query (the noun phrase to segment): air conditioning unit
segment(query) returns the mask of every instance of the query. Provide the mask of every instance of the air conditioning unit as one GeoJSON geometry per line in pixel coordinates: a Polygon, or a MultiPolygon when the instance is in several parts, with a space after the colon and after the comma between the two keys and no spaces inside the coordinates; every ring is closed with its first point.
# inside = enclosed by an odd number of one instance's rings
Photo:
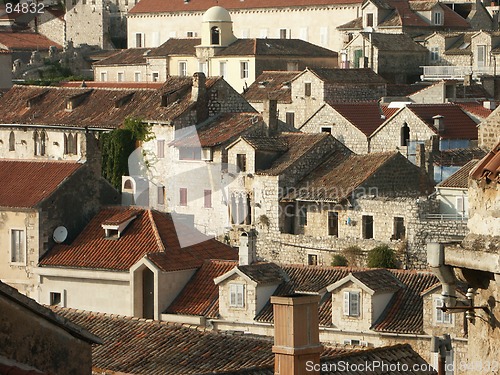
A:
{"type": "Polygon", "coordinates": [[[205,161],[212,161],[213,157],[212,149],[207,147],[208,148],[202,148],[201,157],[202,160],[205,161]]]}

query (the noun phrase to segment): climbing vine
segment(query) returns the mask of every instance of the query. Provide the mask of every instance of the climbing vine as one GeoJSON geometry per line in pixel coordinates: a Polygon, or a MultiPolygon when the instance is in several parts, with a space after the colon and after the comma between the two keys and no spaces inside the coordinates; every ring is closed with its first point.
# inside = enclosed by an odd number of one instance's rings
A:
{"type": "Polygon", "coordinates": [[[120,190],[122,177],[129,174],[128,167],[128,159],[130,155],[135,149],[137,143],[149,141],[154,137],[151,131],[151,125],[148,124],[137,118],[126,118],[123,127],[114,130],[110,132],[101,134],[100,142],[102,153],[102,174],[116,189],[120,190]]]}

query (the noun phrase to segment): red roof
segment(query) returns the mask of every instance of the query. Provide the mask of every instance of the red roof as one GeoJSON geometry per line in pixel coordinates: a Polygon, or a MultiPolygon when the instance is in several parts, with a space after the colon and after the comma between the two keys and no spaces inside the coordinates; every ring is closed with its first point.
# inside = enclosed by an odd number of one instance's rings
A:
{"type": "Polygon", "coordinates": [[[135,89],[159,89],[163,86],[164,82],[109,82],[87,81],[71,81],[67,82],[63,82],[59,84],[60,87],[77,88],[85,87],[92,88],[115,88],[128,89],[126,88],[135,89]]]}
{"type": "Polygon", "coordinates": [[[471,178],[473,179],[480,180],[484,178],[487,182],[493,181],[500,182],[500,141],[477,165],[471,172],[471,178]]]}
{"type": "Polygon", "coordinates": [[[483,119],[487,118],[492,112],[492,110],[485,108],[483,104],[480,102],[474,101],[476,102],[457,102],[456,104],[460,106],[463,110],[483,119]]]}
{"type": "Polygon", "coordinates": [[[171,12],[194,11],[205,11],[214,6],[220,6],[230,10],[261,8],[292,7],[303,7],[319,5],[360,4],[363,2],[359,0],[290,0],[286,1],[282,0],[255,0],[251,1],[231,0],[197,0],[193,1],[177,0],[142,0],[128,12],[132,14],[139,13],[171,12]]]}
{"type": "Polygon", "coordinates": [[[45,50],[52,46],[62,49],[62,46],[42,35],[37,33],[27,32],[0,32],[0,45],[2,45],[6,48],[10,50],[45,50]]]}
{"type": "Polygon", "coordinates": [[[109,207],[101,210],[91,221],[77,238],[69,245],[63,244],[57,245],[41,260],[40,265],[44,266],[101,269],[120,271],[126,271],[142,258],[146,256],[164,271],[170,271],[195,268],[200,267],[205,259],[227,259],[232,260],[237,258],[237,254],[232,248],[213,239],[207,237],[207,241],[183,248],[179,244],[174,223],[170,215],[152,210],[148,210],[132,207],[109,207]],[[125,217],[137,216],[127,227],[118,239],[107,239],[102,224],[114,219],[118,216],[125,217]]]}
{"type": "Polygon", "coordinates": [[[444,117],[444,131],[438,135],[443,139],[459,139],[478,140],[478,132],[477,125],[457,104],[411,104],[406,107],[415,114],[431,128],[434,132],[438,133],[434,125],[433,117],[439,115],[444,117]]]}
{"type": "Polygon", "coordinates": [[[0,187],[0,207],[20,207],[27,208],[34,207],[55,192],[59,186],[77,170],[84,165],[73,162],[62,162],[58,161],[48,162],[10,160],[0,159],[0,187]]]}

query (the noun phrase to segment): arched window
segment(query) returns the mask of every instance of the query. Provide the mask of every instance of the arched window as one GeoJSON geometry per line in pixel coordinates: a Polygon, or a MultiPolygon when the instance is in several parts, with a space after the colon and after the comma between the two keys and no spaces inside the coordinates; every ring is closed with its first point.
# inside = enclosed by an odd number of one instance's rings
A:
{"type": "Polygon", "coordinates": [[[126,180],[124,183],[123,189],[127,189],[132,190],[133,188],[132,181],[130,180],[126,180]]]}
{"type": "Polygon", "coordinates": [[[220,29],[216,26],[215,26],[211,28],[211,44],[214,45],[220,45],[220,29]]]}
{"type": "Polygon", "coordinates": [[[11,131],[9,137],[9,151],[15,151],[15,135],[13,131],[11,131]]]}
{"type": "Polygon", "coordinates": [[[72,152],[73,154],[77,154],[78,152],[78,134],[75,134],[73,137],[72,152]]]}
{"type": "Polygon", "coordinates": [[[37,131],[35,131],[33,136],[34,144],[34,155],[40,155],[40,140],[39,135],[37,131]]]}
{"type": "Polygon", "coordinates": [[[68,135],[65,134],[64,138],[65,144],[65,154],[74,154],[74,138],[72,134],[71,133],[68,135]]]}
{"type": "Polygon", "coordinates": [[[401,128],[401,140],[400,145],[403,146],[408,146],[408,144],[410,136],[410,129],[407,123],[405,122],[401,128]]]}
{"type": "Polygon", "coordinates": [[[45,154],[46,135],[45,131],[41,130],[43,131],[40,134],[40,155],[44,156],[45,154]]]}

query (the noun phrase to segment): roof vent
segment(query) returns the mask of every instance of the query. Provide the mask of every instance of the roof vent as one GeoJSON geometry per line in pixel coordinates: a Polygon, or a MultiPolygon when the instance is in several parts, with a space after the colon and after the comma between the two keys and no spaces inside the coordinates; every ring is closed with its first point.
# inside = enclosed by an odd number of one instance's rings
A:
{"type": "Polygon", "coordinates": [[[28,108],[32,108],[35,104],[39,103],[49,91],[50,90],[44,90],[44,91],[26,100],[26,107],[28,108]]]}
{"type": "Polygon", "coordinates": [[[440,115],[437,115],[431,118],[434,120],[434,126],[436,130],[440,133],[444,131],[444,116],[440,115]]]}
{"type": "Polygon", "coordinates": [[[132,92],[132,93],[127,94],[115,100],[115,108],[120,108],[122,107],[131,101],[135,93],[136,92],[132,92]]]}
{"type": "Polygon", "coordinates": [[[66,99],[66,110],[68,111],[72,111],[82,103],[92,91],[93,90],[89,90],[73,95],[66,99]]]}

